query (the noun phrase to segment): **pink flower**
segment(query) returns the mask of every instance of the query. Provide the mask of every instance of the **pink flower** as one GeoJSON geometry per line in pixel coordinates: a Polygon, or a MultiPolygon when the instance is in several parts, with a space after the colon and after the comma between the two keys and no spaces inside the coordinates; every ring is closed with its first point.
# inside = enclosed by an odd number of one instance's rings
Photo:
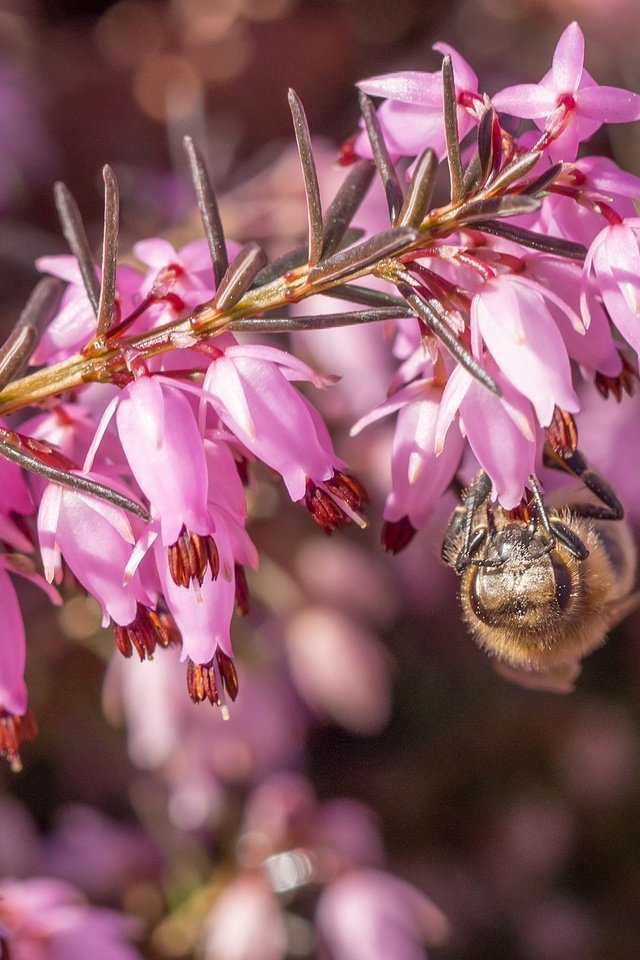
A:
{"type": "Polygon", "coordinates": [[[48,586],[40,575],[34,571],[29,560],[18,555],[2,554],[0,558],[0,608],[3,614],[3,633],[0,648],[0,756],[4,756],[18,769],[20,765],[18,746],[23,739],[32,739],[36,732],[35,724],[27,707],[27,690],[24,680],[24,671],[26,654],[25,629],[17,595],[7,571],[18,573],[45,591],[52,603],[58,605],[62,602],[56,589],[48,586]]]}
{"type": "Polygon", "coordinates": [[[3,617],[3,636],[0,657],[0,709],[12,714],[24,715],[27,708],[27,691],[24,679],[24,670],[26,654],[25,631],[21,612],[16,593],[3,564],[0,568],[0,607],[3,617]]]}
{"type": "Polygon", "coordinates": [[[496,397],[474,379],[462,367],[456,367],[449,379],[444,392],[436,430],[436,449],[445,442],[451,424],[457,412],[471,449],[481,467],[491,478],[493,487],[492,496],[508,509],[516,507],[520,501],[528,478],[534,468],[537,449],[537,437],[531,406],[497,371],[490,370],[502,391],[502,397],[496,397]]]}
{"type": "Polygon", "coordinates": [[[393,523],[407,516],[415,530],[422,528],[427,521],[437,500],[448,487],[461,460],[464,444],[460,431],[452,430],[436,451],[436,429],[444,388],[435,384],[434,379],[417,379],[400,389],[352,428],[353,435],[375,420],[392,412],[399,410],[394,436],[392,456],[392,488],[385,505],[384,518],[393,523]]]}
{"type": "Polygon", "coordinates": [[[75,888],[58,880],[41,877],[23,881],[0,880],[0,947],[5,945],[12,960],[88,960],[140,960],[140,954],[127,941],[138,932],[138,923],[114,911],[89,906],[75,888]]]}
{"type": "Polygon", "coordinates": [[[584,37],[577,23],[573,22],[566,28],[556,46],[551,69],[538,84],[524,84],[506,88],[491,98],[495,108],[517,117],[533,119],[540,128],[545,130],[552,142],[548,153],[553,160],[575,160],[579,143],[589,138],[603,123],[632,121],[640,118],[640,96],[624,89],[598,85],[584,68],[584,37]]]}
{"type": "MultiPolygon", "coordinates": [[[[69,284],[63,293],[59,309],[54,319],[48,324],[31,358],[32,364],[54,363],[67,357],[79,350],[89,341],[96,331],[96,316],[83,283],[79,267],[75,257],[68,255],[40,257],[35,263],[39,270],[60,278],[69,284]]],[[[127,265],[120,265],[117,272],[116,308],[120,319],[128,315],[134,308],[142,277],[139,271],[127,265]]],[[[96,277],[100,275],[96,266],[96,277]]]]}
{"type": "Polygon", "coordinates": [[[389,721],[391,709],[389,679],[385,661],[385,652],[379,640],[368,631],[344,615],[327,607],[306,607],[289,618],[285,628],[285,639],[290,667],[297,690],[312,709],[349,730],[362,734],[373,734],[384,728],[389,721]]]}
{"type": "Polygon", "coordinates": [[[118,431],[124,454],[137,482],[150,503],[153,515],[159,519],[162,541],[165,547],[175,543],[183,527],[204,536],[213,531],[207,505],[207,469],[201,434],[189,402],[178,389],[158,382],[157,377],[141,376],[125,387],[119,400],[116,416],[118,431]]]}
{"type": "MultiPolygon", "coordinates": [[[[429,73],[407,71],[370,78],[357,83],[361,90],[371,96],[384,97],[385,101],[378,110],[378,116],[389,152],[395,156],[416,156],[428,146],[434,150],[440,160],[447,156],[443,114],[443,87],[441,70],[429,73]]],[[[464,138],[478,121],[482,98],[478,92],[478,78],[464,58],[447,44],[439,43],[433,46],[438,52],[452,56],[456,93],[456,109],[460,137],[464,138]]],[[[355,142],[355,151],[362,156],[372,157],[368,136],[363,131],[355,142]]]]}
{"type": "MultiPolygon", "coordinates": [[[[84,588],[97,599],[103,611],[103,625],[107,625],[111,620],[120,625],[130,624],[136,616],[138,601],[151,605],[151,601],[137,574],[125,581],[125,569],[130,558],[134,539],[129,518],[123,509],[100,499],[60,485],[53,483],[46,488],[41,501],[38,517],[38,533],[45,572],[48,582],[60,581],[62,575],[61,560],[62,556],[84,588]]],[[[95,477],[104,483],[106,478],[95,477]]]]}
{"type": "Polygon", "coordinates": [[[316,921],[318,930],[332,960],[371,960],[375,958],[392,958],[396,960],[424,960],[423,940],[439,945],[447,938],[449,928],[447,920],[438,908],[423,894],[413,886],[381,871],[357,869],[346,872],[330,883],[321,896],[317,908],[316,921]]]}
{"type": "Polygon", "coordinates": [[[252,454],[282,475],[291,499],[297,502],[305,497],[308,479],[319,485],[333,477],[335,469],[343,465],[332,450],[326,429],[321,426],[320,419],[303,397],[290,383],[291,379],[309,380],[320,387],[331,381],[321,377],[300,361],[285,352],[269,347],[239,345],[229,348],[212,362],[205,378],[204,389],[216,412],[227,427],[252,454]]]}
{"type": "MultiPolygon", "coordinates": [[[[165,238],[150,238],[136,243],[133,247],[134,256],[149,268],[140,286],[141,298],[152,297],[158,305],[152,307],[150,315],[159,323],[167,322],[173,316],[204,302],[213,296],[214,286],[211,259],[206,239],[198,239],[188,243],[177,251],[165,238]]],[[[229,250],[232,257],[240,247],[234,243],[229,250]]]]}
{"type": "Polygon", "coordinates": [[[636,352],[640,354],[640,219],[630,219],[617,223],[611,223],[600,232],[590,247],[584,266],[582,286],[582,300],[583,314],[586,324],[593,315],[593,292],[589,290],[591,274],[593,270],[596,288],[612,321],[625,339],[636,352]]]}
{"type": "Polygon", "coordinates": [[[201,943],[202,955],[220,960],[281,960],[287,955],[287,930],[278,899],[259,875],[245,875],[231,881],[217,898],[205,921],[201,943]]]}
{"type": "Polygon", "coordinates": [[[555,405],[570,412],[579,411],[580,405],[572,385],[570,363],[564,343],[543,296],[542,287],[530,285],[517,276],[502,275],[485,283],[474,297],[471,306],[471,336],[480,336],[500,369],[513,386],[532,403],[541,426],[549,426],[555,405]]]}

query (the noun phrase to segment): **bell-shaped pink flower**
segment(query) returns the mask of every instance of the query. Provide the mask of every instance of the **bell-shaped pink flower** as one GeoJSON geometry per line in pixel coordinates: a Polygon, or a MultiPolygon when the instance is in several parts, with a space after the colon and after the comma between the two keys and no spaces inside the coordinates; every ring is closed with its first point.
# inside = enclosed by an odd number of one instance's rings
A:
{"type": "Polygon", "coordinates": [[[320,897],[316,915],[316,923],[323,941],[327,944],[332,960],[371,960],[375,958],[392,958],[396,960],[424,960],[423,940],[438,945],[446,939],[449,931],[448,922],[440,910],[418,889],[390,874],[374,870],[357,869],[348,871],[331,882],[320,897]]]}
{"type": "Polygon", "coordinates": [[[385,652],[378,638],[352,619],[328,607],[308,606],[294,614],[286,624],[285,639],[289,663],[295,685],[303,698],[315,711],[351,731],[362,734],[373,734],[384,728],[389,720],[391,708],[389,679],[385,661],[385,652]]]}
{"type": "Polygon", "coordinates": [[[555,405],[570,412],[575,412],[581,408],[572,384],[570,363],[562,337],[539,289],[517,277],[503,275],[486,281],[473,298],[471,306],[471,327],[472,339],[479,335],[498,366],[510,383],[533,404],[540,426],[546,426],[550,423],[555,405]]]}
{"type": "Polygon", "coordinates": [[[182,659],[189,658],[196,664],[209,664],[219,647],[229,658],[233,656],[230,634],[230,627],[235,605],[235,584],[234,559],[229,536],[222,523],[217,526],[215,537],[220,564],[220,574],[214,579],[206,577],[200,586],[191,585],[188,589],[176,584],[171,576],[164,547],[157,540],[154,548],[157,567],[164,597],[182,637],[182,659]]]}
{"type": "Polygon", "coordinates": [[[442,445],[457,412],[473,453],[481,466],[491,478],[493,487],[492,495],[507,510],[519,505],[529,475],[533,472],[537,450],[537,434],[531,405],[491,366],[490,372],[502,390],[502,397],[495,396],[468,374],[462,367],[457,366],[450,377],[444,392],[436,430],[436,447],[442,445]]]}
{"type": "Polygon", "coordinates": [[[302,363],[282,351],[268,348],[238,346],[230,348],[212,362],[205,378],[204,391],[224,424],[252,454],[282,475],[292,501],[304,499],[307,477],[317,484],[330,478],[336,466],[343,465],[331,450],[326,429],[320,432],[318,422],[311,413],[309,404],[291,384],[290,379],[309,379],[322,385],[326,382],[302,363]]]}
{"type": "Polygon", "coordinates": [[[640,219],[635,218],[608,225],[599,233],[589,250],[584,266],[582,284],[582,305],[585,322],[594,317],[594,304],[589,292],[590,276],[593,271],[596,288],[612,321],[625,339],[636,352],[640,354],[640,219]]]}
{"type": "MultiPolygon", "coordinates": [[[[134,537],[128,517],[123,509],[105,501],[52,482],[46,488],[41,501],[38,517],[38,533],[45,572],[48,582],[61,578],[61,557],[63,557],[80,583],[99,603],[103,611],[103,622],[105,626],[112,620],[118,625],[126,625],[134,621],[138,600],[148,605],[154,605],[144,589],[137,573],[125,580],[125,570],[131,554],[134,537]]],[[[102,483],[108,482],[102,477],[95,477],[102,483]]]]}
{"type": "Polygon", "coordinates": [[[153,376],[141,376],[124,389],[117,408],[116,421],[123,450],[135,478],[151,505],[153,515],[159,517],[162,541],[165,547],[175,543],[183,527],[198,534],[205,535],[211,532],[212,526],[207,507],[207,470],[202,438],[192,408],[183,394],[175,388],[158,382],[153,376]]]}
{"type": "Polygon", "coordinates": [[[15,590],[6,569],[0,564],[0,606],[3,618],[3,634],[0,649],[0,708],[11,714],[24,715],[27,708],[27,690],[24,678],[26,651],[24,622],[15,590]]]}

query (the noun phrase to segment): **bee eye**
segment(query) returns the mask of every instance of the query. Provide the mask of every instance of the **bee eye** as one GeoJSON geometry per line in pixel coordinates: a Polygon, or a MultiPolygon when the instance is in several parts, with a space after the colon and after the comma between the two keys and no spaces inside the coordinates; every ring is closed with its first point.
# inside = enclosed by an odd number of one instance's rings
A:
{"type": "Polygon", "coordinates": [[[572,588],[572,578],[571,573],[567,565],[562,561],[554,557],[552,563],[555,586],[555,599],[560,609],[565,610],[570,605],[572,588]]]}

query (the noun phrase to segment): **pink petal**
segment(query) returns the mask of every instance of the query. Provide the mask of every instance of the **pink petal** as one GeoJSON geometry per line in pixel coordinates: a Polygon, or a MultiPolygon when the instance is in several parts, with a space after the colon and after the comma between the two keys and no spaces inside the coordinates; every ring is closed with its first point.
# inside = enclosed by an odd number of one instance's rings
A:
{"type": "Polygon", "coordinates": [[[6,570],[0,565],[0,609],[2,609],[3,627],[2,643],[0,645],[0,706],[10,713],[23,715],[27,708],[27,689],[23,678],[26,655],[25,633],[23,620],[15,589],[6,570]]]}
{"type": "Polygon", "coordinates": [[[152,377],[141,377],[123,390],[116,416],[119,435],[125,455],[137,481],[161,520],[162,540],[165,546],[175,542],[183,525],[200,534],[209,533],[211,524],[206,504],[207,472],[201,435],[190,405],[181,392],[174,387],[162,386],[152,377]]]}
{"type": "MultiPolygon", "coordinates": [[[[502,402],[473,379],[460,408],[460,415],[463,420],[469,444],[480,465],[489,475],[492,481],[495,496],[506,510],[515,508],[521,500],[527,479],[534,469],[537,444],[525,437],[502,402]]],[[[526,415],[522,399],[502,380],[500,384],[510,404],[526,415]]]]}
{"type": "Polygon", "coordinates": [[[170,264],[180,262],[178,254],[173,246],[166,240],[162,238],[151,238],[136,242],[133,246],[133,253],[136,258],[149,267],[157,271],[170,264]]]}
{"type": "Polygon", "coordinates": [[[442,54],[451,56],[456,89],[472,92],[478,92],[478,77],[469,64],[460,53],[448,44],[443,42],[438,42],[431,48],[442,54]]]}
{"type": "Polygon", "coordinates": [[[540,425],[545,426],[550,423],[555,404],[573,413],[581,407],[572,385],[570,365],[562,338],[540,294],[535,290],[502,277],[498,281],[488,281],[480,294],[474,296],[471,309],[489,351],[509,381],[533,403],[540,425]]]}
{"type": "Polygon", "coordinates": [[[578,109],[583,116],[599,123],[627,122],[636,120],[640,118],[640,95],[620,88],[605,86],[590,86],[579,91],[577,97],[578,109]]]}
{"type": "Polygon", "coordinates": [[[427,73],[415,71],[401,71],[401,72],[373,77],[360,82],[356,85],[365,93],[369,95],[416,105],[442,108],[442,79],[439,72],[427,73]]]}
{"type": "Polygon", "coordinates": [[[512,116],[528,119],[543,119],[553,112],[557,104],[557,97],[555,93],[547,88],[534,84],[523,84],[506,88],[491,98],[496,111],[507,113],[512,116]]]}
{"type": "Polygon", "coordinates": [[[553,57],[553,83],[556,90],[561,93],[576,91],[582,76],[584,60],[584,36],[576,21],[568,25],[558,41],[553,57]]]}

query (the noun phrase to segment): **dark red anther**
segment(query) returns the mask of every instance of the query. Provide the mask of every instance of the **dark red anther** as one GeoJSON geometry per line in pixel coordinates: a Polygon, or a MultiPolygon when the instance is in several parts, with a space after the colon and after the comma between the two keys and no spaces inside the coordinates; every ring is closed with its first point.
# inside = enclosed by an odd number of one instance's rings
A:
{"type": "Polygon", "coordinates": [[[344,167],[352,165],[359,159],[359,155],[355,152],[355,143],[359,133],[356,133],[343,142],[343,143],[339,149],[338,158],[338,165],[344,167]]]}
{"type": "Polygon", "coordinates": [[[21,771],[21,763],[19,749],[21,743],[34,740],[37,735],[38,730],[34,715],[29,709],[22,715],[9,713],[0,706],[0,757],[6,758],[15,772],[21,771]]]}
{"type": "Polygon", "coordinates": [[[178,539],[167,550],[169,570],[176,585],[188,588],[195,581],[202,585],[208,569],[213,580],[217,578],[219,571],[219,555],[215,542],[211,536],[207,535],[201,536],[183,527],[178,539]]]}
{"type": "Polygon", "coordinates": [[[231,700],[235,700],[238,692],[238,676],[232,659],[218,649],[212,659],[207,664],[197,664],[189,659],[187,667],[187,686],[190,697],[194,703],[200,703],[206,699],[212,704],[223,706],[223,699],[221,693],[227,693],[231,700]]]}
{"type": "Polygon", "coordinates": [[[385,521],[382,528],[381,541],[383,548],[389,553],[394,555],[405,549],[413,539],[417,531],[410,522],[408,517],[405,516],[396,521],[385,521]]]}
{"type": "Polygon", "coordinates": [[[131,657],[135,648],[141,661],[152,659],[157,645],[164,647],[168,646],[173,640],[166,628],[161,615],[142,604],[138,604],[135,618],[130,624],[123,626],[114,624],[114,638],[119,651],[127,658],[131,657]]]}
{"type": "Polygon", "coordinates": [[[607,376],[601,373],[597,372],[595,376],[595,385],[601,395],[606,399],[612,394],[615,398],[617,402],[621,401],[623,393],[627,393],[629,396],[633,395],[637,379],[637,374],[627,358],[622,354],[623,369],[618,376],[614,377],[607,376]]]}
{"type": "Polygon", "coordinates": [[[307,477],[306,483],[305,504],[314,520],[329,534],[335,529],[349,524],[353,518],[350,514],[359,514],[368,500],[368,493],[362,484],[354,477],[341,471],[334,471],[334,475],[319,486],[307,477]]]}
{"type": "Polygon", "coordinates": [[[570,413],[555,406],[551,422],[546,429],[546,439],[554,453],[563,458],[571,456],[576,450],[578,446],[578,432],[574,418],[570,413]]]}
{"type": "Polygon", "coordinates": [[[235,578],[235,599],[236,611],[241,615],[248,615],[250,607],[250,601],[249,590],[245,571],[243,566],[239,564],[234,564],[235,578]]]}

